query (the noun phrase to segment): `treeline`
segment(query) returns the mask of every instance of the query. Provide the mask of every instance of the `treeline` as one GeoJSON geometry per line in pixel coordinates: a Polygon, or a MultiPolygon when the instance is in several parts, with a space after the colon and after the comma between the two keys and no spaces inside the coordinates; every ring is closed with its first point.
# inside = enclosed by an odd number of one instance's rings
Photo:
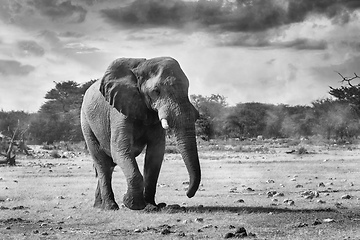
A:
{"type": "MultiPolygon", "coordinates": [[[[360,95],[360,86],[352,87],[331,88],[330,95],[335,97],[315,101],[309,106],[291,106],[282,104],[276,105],[253,102],[247,103],[240,103],[235,106],[229,106],[224,96],[214,94],[210,96],[194,95],[190,96],[192,102],[199,111],[200,116],[196,124],[197,135],[206,141],[212,138],[254,138],[260,135],[266,138],[292,138],[319,135],[327,139],[341,139],[357,137],[360,133],[359,114],[360,110],[358,98],[354,98],[354,94],[360,95]]],[[[38,144],[45,143],[49,144],[60,141],[68,141],[77,142],[83,140],[80,124],[80,109],[83,96],[87,88],[96,80],[92,80],[84,84],[79,84],[73,81],[68,81],[56,83],[54,88],[47,92],[45,96],[46,102],[42,105],[37,113],[28,113],[21,111],[0,112],[0,132],[6,136],[11,136],[15,128],[20,129],[18,138],[25,138],[28,143],[34,143],[38,144]]]]}
{"type": "Polygon", "coordinates": [[[202,139],[219,138],[255,138],[259,136],[266,138],[293,138],[314,136],[319,135],[327,139],[341,139],[357,137],[360,133],[359,113],[352,105],[344,101],[329,99],[331,98],[314,101],[311,106],[296,106],[267,104],[254,102],[246,103],[240,103],[235,106],[231,107],[227,105],[224,97],[217,95],[213,95],[209,97],[204,97],[200,95],[193,95],[192,99],[199,111],[201,116],[197,124],[197,133],[202,139]]]}
{"type": "MultiPolygon", "coordinates": [[[[90,81],[81,85],[73,81],[68,81],[55,83],[55,87],[46,93],[45,97],[46,101],[40,108],[37,113],[28,113],[21,111],[0,112],[0,132],[6,136],[11,136],[13,131],[19,126],[26,137],[27,142],[39,144],[43,143],[50,144],[60,141],[68,141],[77,142],[83,140],[80,123],[80,111],[83,95],[87,89],[95,80],[90,81]]],[[[16,136],[17,140],[20,136],[16,136]]]]}

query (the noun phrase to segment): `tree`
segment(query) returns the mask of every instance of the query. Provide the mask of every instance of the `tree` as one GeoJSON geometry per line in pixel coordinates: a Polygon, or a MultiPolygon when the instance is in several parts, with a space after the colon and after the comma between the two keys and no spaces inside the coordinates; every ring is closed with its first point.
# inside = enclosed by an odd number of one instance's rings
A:
{"type": "Polygon", "coordinates": [[[191,101],[198,111],[200,115],[198,120],[196,123],[196,127],[197,135],[206,140],[218,135],[221,135],[221,123],[224,117],[224,112],[226,109],[227,103],[225,97],[218,94],[212,94],[211,96],[193,95],[190,96],[191,101]]]}
{"type": "Polygon", "coordinates": [[[45,98],[47,100],[40,108],[40,109],[31,122],[29,131],[34,138],[40,143],[44,142],[51,143],[55,141],[79,141],[83,140],[80,123],[80,110],[83,96],[86,91],[96,80],[91,80],[81,85],[73,81],[55,82],[55,87],[46,93],[45,98]]]}
{"type": "Polygon", "coordinates": [[[328,99],[317,100],[312,103],[315,117],[318,121],[314,129],[314,133],[320,134],[328,139],[332,138],[341,139],[353,137],[358,135],[360,130],[359,124],[358,115],[353,107],[346,102],[338,100],[333,100],[328,98],[328,99]]]}
{"type": "Polygon", "coordinates": [[[232,137],[247,138],[252,137],[256,137],[259,135],[263,135],[266,127],[266,118],[268,109],[270,105],[259,103],[253,102],[249,102],[251,103],[238,104],[228,113],[225,119],[224,124],[224,131],[228,137],[232,137]]]}
{"type": "Polygon", "coordinates": [[[15,156],[15,151],[13,150],[14,146],[18,146],[19,149],[29,155],[27,151],[27,147],[24,139],[24,135],[27,130],[27,129],[20,130],[20,126],[21,128],[20,119],[19,121],[18,119],[16,128],[13,131],[9,129],[8,131],[11,131],[11,137],[1,134],[0,137],[0,155],[4,156],[6,160],[0,160],[0,164],[4,164],[4,163],[9,165],[12,166],[16,165],[15,160],[16,154],[15,156]]]}
{"type": "Polygon", "coordinates": [[[353,107],[360,113],[360,83],[355,85],[351,84],[354,79],[360,78],[356,73],[354,73],[354,77],[344,77],[342,74],[338,73],[342,78],[342,83],[347,83],[347,86],[342,86],[338,88],[334,88],[330,86],[330,90],[329,93],[337,99],[342,102],[345,102],[349,104],[353,107]]]}

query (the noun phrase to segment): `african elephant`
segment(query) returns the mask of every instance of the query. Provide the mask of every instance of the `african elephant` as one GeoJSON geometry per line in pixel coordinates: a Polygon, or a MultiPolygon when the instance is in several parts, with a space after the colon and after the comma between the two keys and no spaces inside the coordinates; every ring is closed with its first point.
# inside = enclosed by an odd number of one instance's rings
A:
{"type": "Polygon", "coordinates": [[[165,137],[166,129],[173,128],[180,152],[189,173],[190,183],[187,193],[189,199],[194,196],[200,184],[201,174],[195,134],[195,122],[198,117],[198,112],[190,102],[188,96],[189,81],[176,60],[169,57],[160,57],[149,59],[119,58],[112,62],[102,78],[89,87],[84,96],[81,112],[81,124],[84,137],[90,153],[94,161],[94,165],[98,182],[96,190],[94,207],[115,210],[119,208],[115,201],[111,183],[113,170],[116,165],[120,166],[125,176],[127,183],[127,191],[124,195],[123,202],[126,207],[135,210],[144,209],[147,205],[156,206],[155,200],[156,186],[165,151],[165,137]],[[146,145],[143,177],[140,172],[135,158],[141,153],[146,145]]]}

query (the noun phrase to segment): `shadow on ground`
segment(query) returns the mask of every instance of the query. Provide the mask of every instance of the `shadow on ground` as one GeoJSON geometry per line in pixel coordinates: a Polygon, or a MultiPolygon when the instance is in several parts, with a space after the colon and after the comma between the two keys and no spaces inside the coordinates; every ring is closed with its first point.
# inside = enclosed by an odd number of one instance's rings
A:
{"type": "Polygon", "coordinates": [[[162,211],[168,212],[170,213],[187,212],[191,213],[192,212],[202,213],[219,212],[242,213],[302,213],[325,212],[338,212],[338,210],[330,208],[303,209],[295,209],[275,207],[252,207],[244,206],[240,207],[224,206],[202,206],[204,205],[197,206],[181,207],[178,205],[170,205],[163,208],[162,211]]]}

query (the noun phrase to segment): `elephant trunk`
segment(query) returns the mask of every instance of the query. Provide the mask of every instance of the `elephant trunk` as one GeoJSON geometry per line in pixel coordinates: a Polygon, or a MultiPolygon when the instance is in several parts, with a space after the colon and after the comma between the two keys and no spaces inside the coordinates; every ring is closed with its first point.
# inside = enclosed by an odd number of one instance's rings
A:
{"type": "Polygon", "coordinates": [[[195,128],[196,115],[190,102],[186,99],[181,100],[172,102],[173,101],[168,101],[169,106],[165,106],[158,111],[159,118],[162,126],[165,130],[170,128],[174,129],[178,147],[181,155],[184,161],[189,174],[189,187],[186,195],[190,198],[194,196],[199,187],[201,179],[201,173],[196,141],[195,128]],[[176,104],[173,102],[179,102],[183,104],[176,104]]]}
{"type": "Polygon", "coordinates": [[[185,126],[185,128],[180,130],[175,129],[175,133],[180,153],[184,161],[190,177],[189,186],[187,193],[187,195],[189,198],[193,197],[198,189],[200,183],[201,177],[201,173],[199,160],[196,141],[195,134],[195,125],[185,126]]]}

